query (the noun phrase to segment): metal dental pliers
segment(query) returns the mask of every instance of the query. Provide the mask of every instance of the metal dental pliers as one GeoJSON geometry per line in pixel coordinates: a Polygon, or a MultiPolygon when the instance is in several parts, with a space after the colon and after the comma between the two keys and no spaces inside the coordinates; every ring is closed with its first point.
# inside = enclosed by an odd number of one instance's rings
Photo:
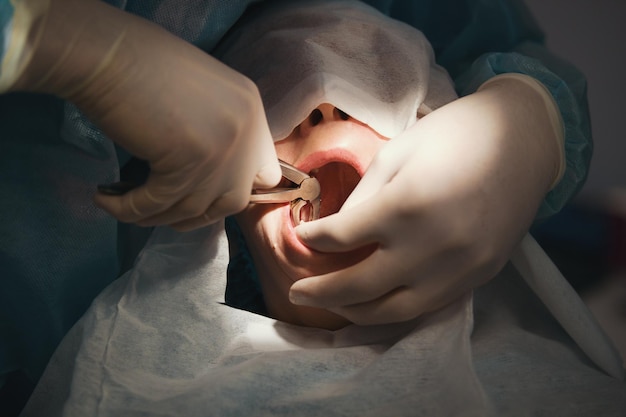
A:
{"type": "Polygon", "coordinates": [[[295,225],[299,224],[302,218],[301,214],[303,207],[310,206],[306,217],[306,221],[318,219],[320,214],[320,200],[321,190],[319,182],[316,178],[310,176],[306,173],[279,159],[279,163],[282,171],[282,176],[296,185],[295,188],[278,187],[266,190],[260,189],[254,189],[249,202],[254,204],[261,203],[268,203],[272,204],[281,203],[291,203],[291,216],[295,225]]]}
{"type": "MultiPolygon", "coordinates": [[[[283,177],[295,184],[295,188],[279,187],[264,190],[260,189],[253,190],[249,201],[254,204],[259,203],[291,203],[291,213],[294,224],[298,225],[301,221],[303,208],[309,207],[304,217],[308,220],[315,220],[319,218],[320,208],[320,185],[317,179],[279,159],[279,164],[281,168],[283,177]]],[[[107,184],[98,185],[98,190],[102,193],[110,195],[122,195],[144,183],[149,175],[148,165],[144,162],[134,158],[127,166],[131,168],[129,174],[130,180],[107,184]]]]}

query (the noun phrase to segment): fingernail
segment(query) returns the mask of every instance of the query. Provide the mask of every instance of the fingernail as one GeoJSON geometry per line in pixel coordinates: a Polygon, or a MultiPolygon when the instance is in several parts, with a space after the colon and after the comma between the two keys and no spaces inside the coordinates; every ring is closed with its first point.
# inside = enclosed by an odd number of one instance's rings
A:
{"type": "Polygon", "coordinates": [[[303,294],[298,291],[291,290],[289,293],[289,299],[292,304],[301,305],[306,304],[306,298],[303,294]]]}
{"type": "Polygon", "coordinates": [[[303,222],[293,228],[295,231],[297,235],[300,239],[303,239],[305,237],[306,233],[306,223],[308,222],[303,222]]]}

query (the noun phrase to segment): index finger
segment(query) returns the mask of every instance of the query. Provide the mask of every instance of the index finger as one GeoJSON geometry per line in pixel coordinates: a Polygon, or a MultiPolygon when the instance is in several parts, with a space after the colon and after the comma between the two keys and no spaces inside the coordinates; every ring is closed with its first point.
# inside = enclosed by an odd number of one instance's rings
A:
{"type": "Polygon", "coordinates": [[[362,303],[374,300],[404,285],[404,282],[396,282],[398,276],[390,276],[385,272],[393,270],[393,265],[387,264],[390,260],[383,250],[378,249],[366,259],[357,264],[342,270],[318,276],[301,279],[292,285],[289,295],[290,301],[295,304],[323,308],[330,308],[362,303]]]}
{"type": "Polygon", "coordinates": [[[270,188],[276,186],[281,179],[281,170],[274,145],[270,136],[268,142],[263,138],[260,139],[260,148],[255,156],[260,159],[256,163],[258,167],[253,180],[253,188],[270,188]]]}
{"type": "Polygon", "coordinates": [[[156,197],[149,184],[146,184],[131,190],[121,195],[108,195],[101,193],[97,193],[94,197],[94,202],[119,220],[123,222],[131,223],[140,221],[162,212],[166,210],[176,203],[179,196],[180,192],[163,193],[161,197],[156,197]]]}

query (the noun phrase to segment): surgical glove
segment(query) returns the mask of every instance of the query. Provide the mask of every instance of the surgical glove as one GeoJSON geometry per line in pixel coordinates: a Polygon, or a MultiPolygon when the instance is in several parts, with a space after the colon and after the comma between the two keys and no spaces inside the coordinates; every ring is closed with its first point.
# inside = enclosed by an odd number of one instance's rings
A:
{"type": "Polygon", "coordinates": [[[297,227],[297,234],[307,246],[325,252],[342,252],[376,242],[377,248],[368,258],[346,269],[300,280],[291,287],[290,298],[293,303],[325,308],[359,324],[376,324],[408,320],[442,307],[495,276],[506,262],[515,247],[528,230],[544,195],[560,176],[564,166],[563,127],[556,105],[545,88],[527,76],[513,74],[494,78],[483,85],[479,91],[450,103],[430,113],[385,146],[374,159],[360,183],[338,213],[297,227]]]}
{"type": "Polygon", "coordinates": [[[17,76],[8,89],[15,91],[33,91],[53,94],[71,101],[112,140],[135,156],[148,162],[151,172],[146,184],[121,196],[96,195],[95,202],[121,221],[148,226],[168,224],[179,230],[188,230],[205,225],[245,208],[252,188],[272,187],[280,180],[280,170],[258,91],[251,81],[197,48],[152,23],[96,0],[50,0],[48,7],[29,8],[29,4],[42,5],[38,0],[19,2],[15,14],[17,20],[29,22],[27,34],[13,37],[24,41],[19,54],[15,54],[17,76]]]}

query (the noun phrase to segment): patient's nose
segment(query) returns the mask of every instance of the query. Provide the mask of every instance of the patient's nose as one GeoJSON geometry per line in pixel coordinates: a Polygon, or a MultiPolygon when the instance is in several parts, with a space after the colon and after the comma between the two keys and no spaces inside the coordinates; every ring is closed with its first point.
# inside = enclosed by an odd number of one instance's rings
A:
{"type": "Polygon", "coordinates": [[[326,103],[320,105],[311,112],[307,118],[301,123],[300,128],[301,134],[306,136],[314,127],[327,123],[341,121],[346,121],[350,119],[349,115],[332,105],[326,103]]]}

